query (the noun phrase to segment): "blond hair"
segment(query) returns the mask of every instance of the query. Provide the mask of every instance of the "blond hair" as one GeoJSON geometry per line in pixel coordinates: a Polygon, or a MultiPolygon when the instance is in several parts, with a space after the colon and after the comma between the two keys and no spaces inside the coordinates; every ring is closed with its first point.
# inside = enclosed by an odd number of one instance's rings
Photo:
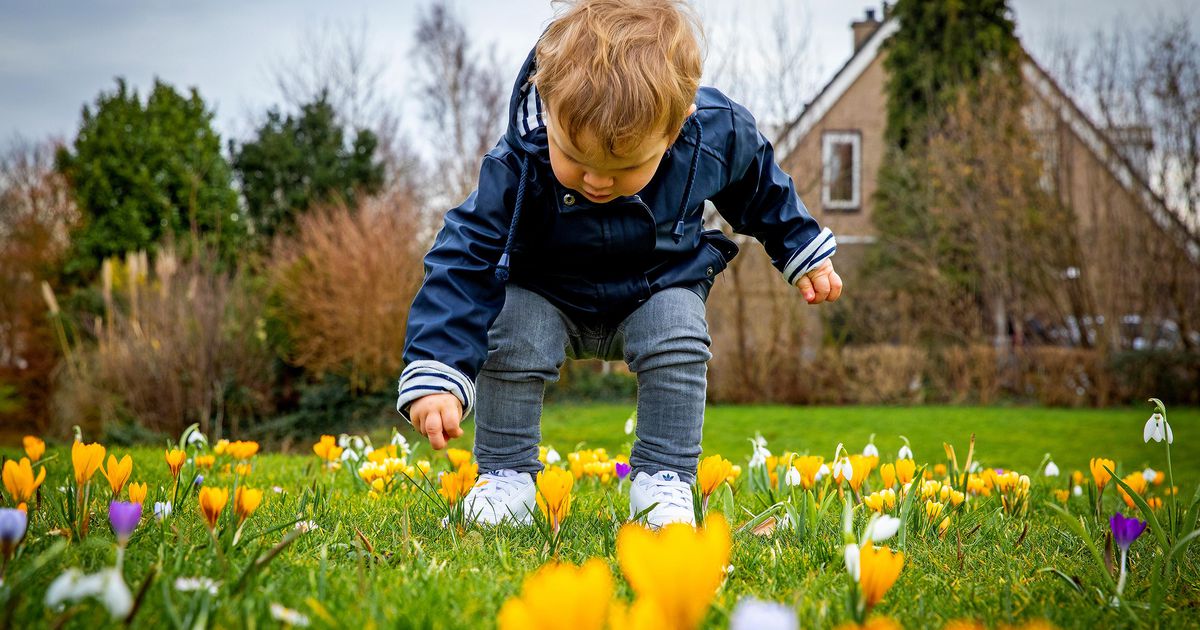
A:
{"type": "Polygon", "coordinates": [[[590,131],[601,148],[616,156],[636,147],[650,134],[663,133],[673,141],[694,101],[702,70],[701,24],[684,0],[579,0],[571,3],[550,25],[536,47],[536,70],[532,79],[540,95],[557,117],[552,121],[576,146],[579,132],[590,131]]]}

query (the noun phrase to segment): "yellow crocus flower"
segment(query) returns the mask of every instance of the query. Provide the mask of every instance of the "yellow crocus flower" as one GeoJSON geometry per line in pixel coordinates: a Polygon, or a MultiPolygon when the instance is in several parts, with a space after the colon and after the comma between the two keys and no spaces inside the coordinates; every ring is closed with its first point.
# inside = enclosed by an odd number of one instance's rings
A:
{"type": "Polygon", "coordinates": [[[733,465],[730,461],[717,454],[702,459],[698,467],[696,479],[702,497],[706,502],[708,497],[720,487],[731,474],[733,465]]]}
{"type": "Polygon", "coordinates": [[[210,531],[214,529],[221,514],[228,502],[229,496],[229,492],[227,488],[202,487],[199,494],[198,503],[200,511],[205,520],[210,531]]]}
{"type": "MultiPolygon", "coordinates": [[[[591,558],[581,568],[568,564],[548,563],[524,580],[520,594],[507,600],[500,610],[497,620],[499,630],[543,630],[560,629],[583,630],[603,630],[609,622],[614,593],[614,586],[612,576],[606,564],[598,558],[591,558]]],[[[562,472],[573,477],[569,471],[562,472]]]]}
{"type": "Polygon", "coordinates": [[[694,629],[701,622],[723,579],[729,561],[731,542],[729,526],[721,514],[712,514],[702,529],[696,530],[690,524],[672,523],[654,533],[635,523],[624,525],[618,534],[617,554],[620,565],[630,585],[639,598],[650,599],[659,606],[669,624],[665,628],[694,629]]]}
{"type": "Polygon", "coordinates": [[[254,513],[262,502],[263,496],[262,490],[240,487],[236,490],[235,499],[235,509],[238,519],[239,525],[254,513]]]}
{"type": "Polygon", "coordinates": [[[129,483],[128,493],[129,499],[131,503],[144,503],[149,488],[145,482],[139,484],[139,483],[129,483]]]}
{"type": "Polygon", "coordinates": [[[186,460],[186,452],[176,449],[165,451],[164,458],[169,468],[173,478],[178,478],[181,469],[186,460]]]}
{"type": "Polygon", "coordinates": [[[23,443],[24,449],[28,457],[31,461],[36,463],[45,452],[45,442],[36,436],[28,435],[23,437],[23,443]]]}
{"type": "Polygon", "coordinates": [[[915,462],[911,459],[903,459],[896,461],[895,466],[897,476],[901,484],[906,484],[912,482],[915,472],[915,462]]]}
{"type": "Polygon", "coordinates": [[[1102,458],[1092,458],[1089,463],[1090,469],[1098,489],[1102,491],[1112,477],[1108,470],[1115,470],[1115,464],[1113,460],[1102,458]]]}
{"type": "Polygon", "coordinates": [[[452,467],[457,470],[471,461],[471,452],[467,450],[455,448],[451,448],[447,450],[447,457],[452,467]]]}
{"type": "Polygon", "coordinates": [[[478,464],[472,463],[467,463],[455,471],[442,473],[440,477],[440,487],[438,491],[447,501],[451,505],[455,505],[467,494],[477,481],[478,464]]]}
{"type": "Polygon", "coordinates": [[[868,539],[860,549],[859,564],[859,582],[868,611],[881,600],[898,578],[904,563],[904,554],[900,552],[893,552],[887,547],[876,548],[868,539]]]}
{"type": "Polygon", "coordinates": [[[18,504],[29,501],[33,497],[46,476],[46,471],[44,467],[40,468],[36,478],[33,472],[32,465],[29,458],[23,458],[19,461],[9,460],[4,463],[2,475],[3,483],[14,503],[18,504]]]}
{"type": "Polygon", "coordinates": [[[894,488],[896,477],[896,469],[894,464],[890,463],[885,463],[880,468],[880,476],[884,488],[894,488]]]}
{"type": "Polygon", "coordinates": [[[574,476],[569,472],[559,467],[550,467],[538,473],[537,478],[537,491],[536,500],[539,507],[550,523],[553,530],[557,531],[563,519],[568,515],[571,502],[571,491],[574,481],[574,476]]]}
{"type": "Polygon", "coordinates": [[[318,457],[327,462],[337,461],[341,456],[344,450],[342,447],[337,446],[335,437],[331,435],[322,435],[319,442],[313,445],[313,451],[318,457]]]}
{"type": "Polygon", "coordinates": [[[795,458],[793,462],[794,466],[800,474],[802,488],[807,489],[812,489],[816,482],[816,478],[819,471],[824,462],[824,458],[820,456],[816,456],[809,455],[795,458]]]}
{"type": "Polygon", "coordinates": [[[82,486],[90,481],[97,470],[101,467],[105,453],[105,447],[97,443],[93,443],[85,445],[81,442],[76,441],[72,447],[72,460],[76,484],[82,486]]]}
{"type": "Polygon", "coordinates": [[[119,462],[115,456],[110,454],[108,459],[106,468],[101,468],[101,472],[109,482],[114,497],[119,494],[121,490],[129,479],[131,475],[133,463],[130,455],[125,455],[119,462]]]}

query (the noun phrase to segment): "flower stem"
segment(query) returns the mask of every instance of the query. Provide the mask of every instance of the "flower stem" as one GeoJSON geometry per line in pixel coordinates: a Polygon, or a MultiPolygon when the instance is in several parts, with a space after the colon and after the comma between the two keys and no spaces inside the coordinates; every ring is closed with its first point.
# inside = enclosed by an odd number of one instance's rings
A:
{"type": "Polygon", "coordinates": [[[1176,532],[1176,518],[1178,515],[1177,494],[1177,490],[1174,483],[1171,455],[1170,441],[1165,439],[1168,468],[1168,483],[1170,484],[1171,496],[1171,506],[1168,512],[1168,519],[1170,522],[1170,530],[1174,539],[1176,532]]]}

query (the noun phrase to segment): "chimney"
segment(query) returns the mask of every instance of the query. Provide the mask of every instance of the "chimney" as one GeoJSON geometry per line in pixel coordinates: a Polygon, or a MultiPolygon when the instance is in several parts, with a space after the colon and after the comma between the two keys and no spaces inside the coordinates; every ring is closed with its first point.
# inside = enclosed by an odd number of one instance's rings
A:
{"type": "Polygon", "coordinates": [[[864,20],[852,22],[851,27],[853,32],[854,48],[856,54],[862,46],[878,28],[881,24],[876,18],[876,11],[870,8],[865,10],[865,16],[864,20]]]}

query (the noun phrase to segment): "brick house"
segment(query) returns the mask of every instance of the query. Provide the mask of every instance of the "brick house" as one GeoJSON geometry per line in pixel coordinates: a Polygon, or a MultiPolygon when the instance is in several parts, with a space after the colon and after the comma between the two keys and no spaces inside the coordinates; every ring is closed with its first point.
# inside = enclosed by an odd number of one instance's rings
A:
{"type": "MultiPolygon", "coordinates": [[[[1200,322],[1200,238],[1193,226],[1186,225],[1149,186],[1140,160],[1151,148],[1149,130],[1137,128],[1106,132],[1097,127],[1034,60],[1026,55],[1021,69],[1027,94],[1025,117],[1038,144],[1046,169],[1044,180],[1074,212],[1084,255],[1082,269],[1063,270],[1065,280],[1085,282],[1095,298],[1096,316],[1139,322],[1200,322]],[[1163,282],[1176,296],[1170,303],[1145,304],[1161,287],[1127,287],[1111,262],[1150,257],[1165,271],[1163,282]]],[[[900,28],[896,19],[877,19],[873,10],[851,25],[855,52],[793,122],[785,127],[775,144],[776,159],[792,175],[802,200],[821,224],[831,227],[838,239],[837,267],[852,292],[863,257],[877,236],[872,218],[877,174],[885,155],[886,99],[883,43],[900,28]]],[[[717,400],[793,399],[809,385],[802,365],[819,354],[829,327],[822,326],[822,309],[808,308],[792,288],[777,281],[760,246],[750,239],[742,239],[743,253],[718,282],[708,308],[715,355],[710,367],[710,393],[717,400]]]]}

